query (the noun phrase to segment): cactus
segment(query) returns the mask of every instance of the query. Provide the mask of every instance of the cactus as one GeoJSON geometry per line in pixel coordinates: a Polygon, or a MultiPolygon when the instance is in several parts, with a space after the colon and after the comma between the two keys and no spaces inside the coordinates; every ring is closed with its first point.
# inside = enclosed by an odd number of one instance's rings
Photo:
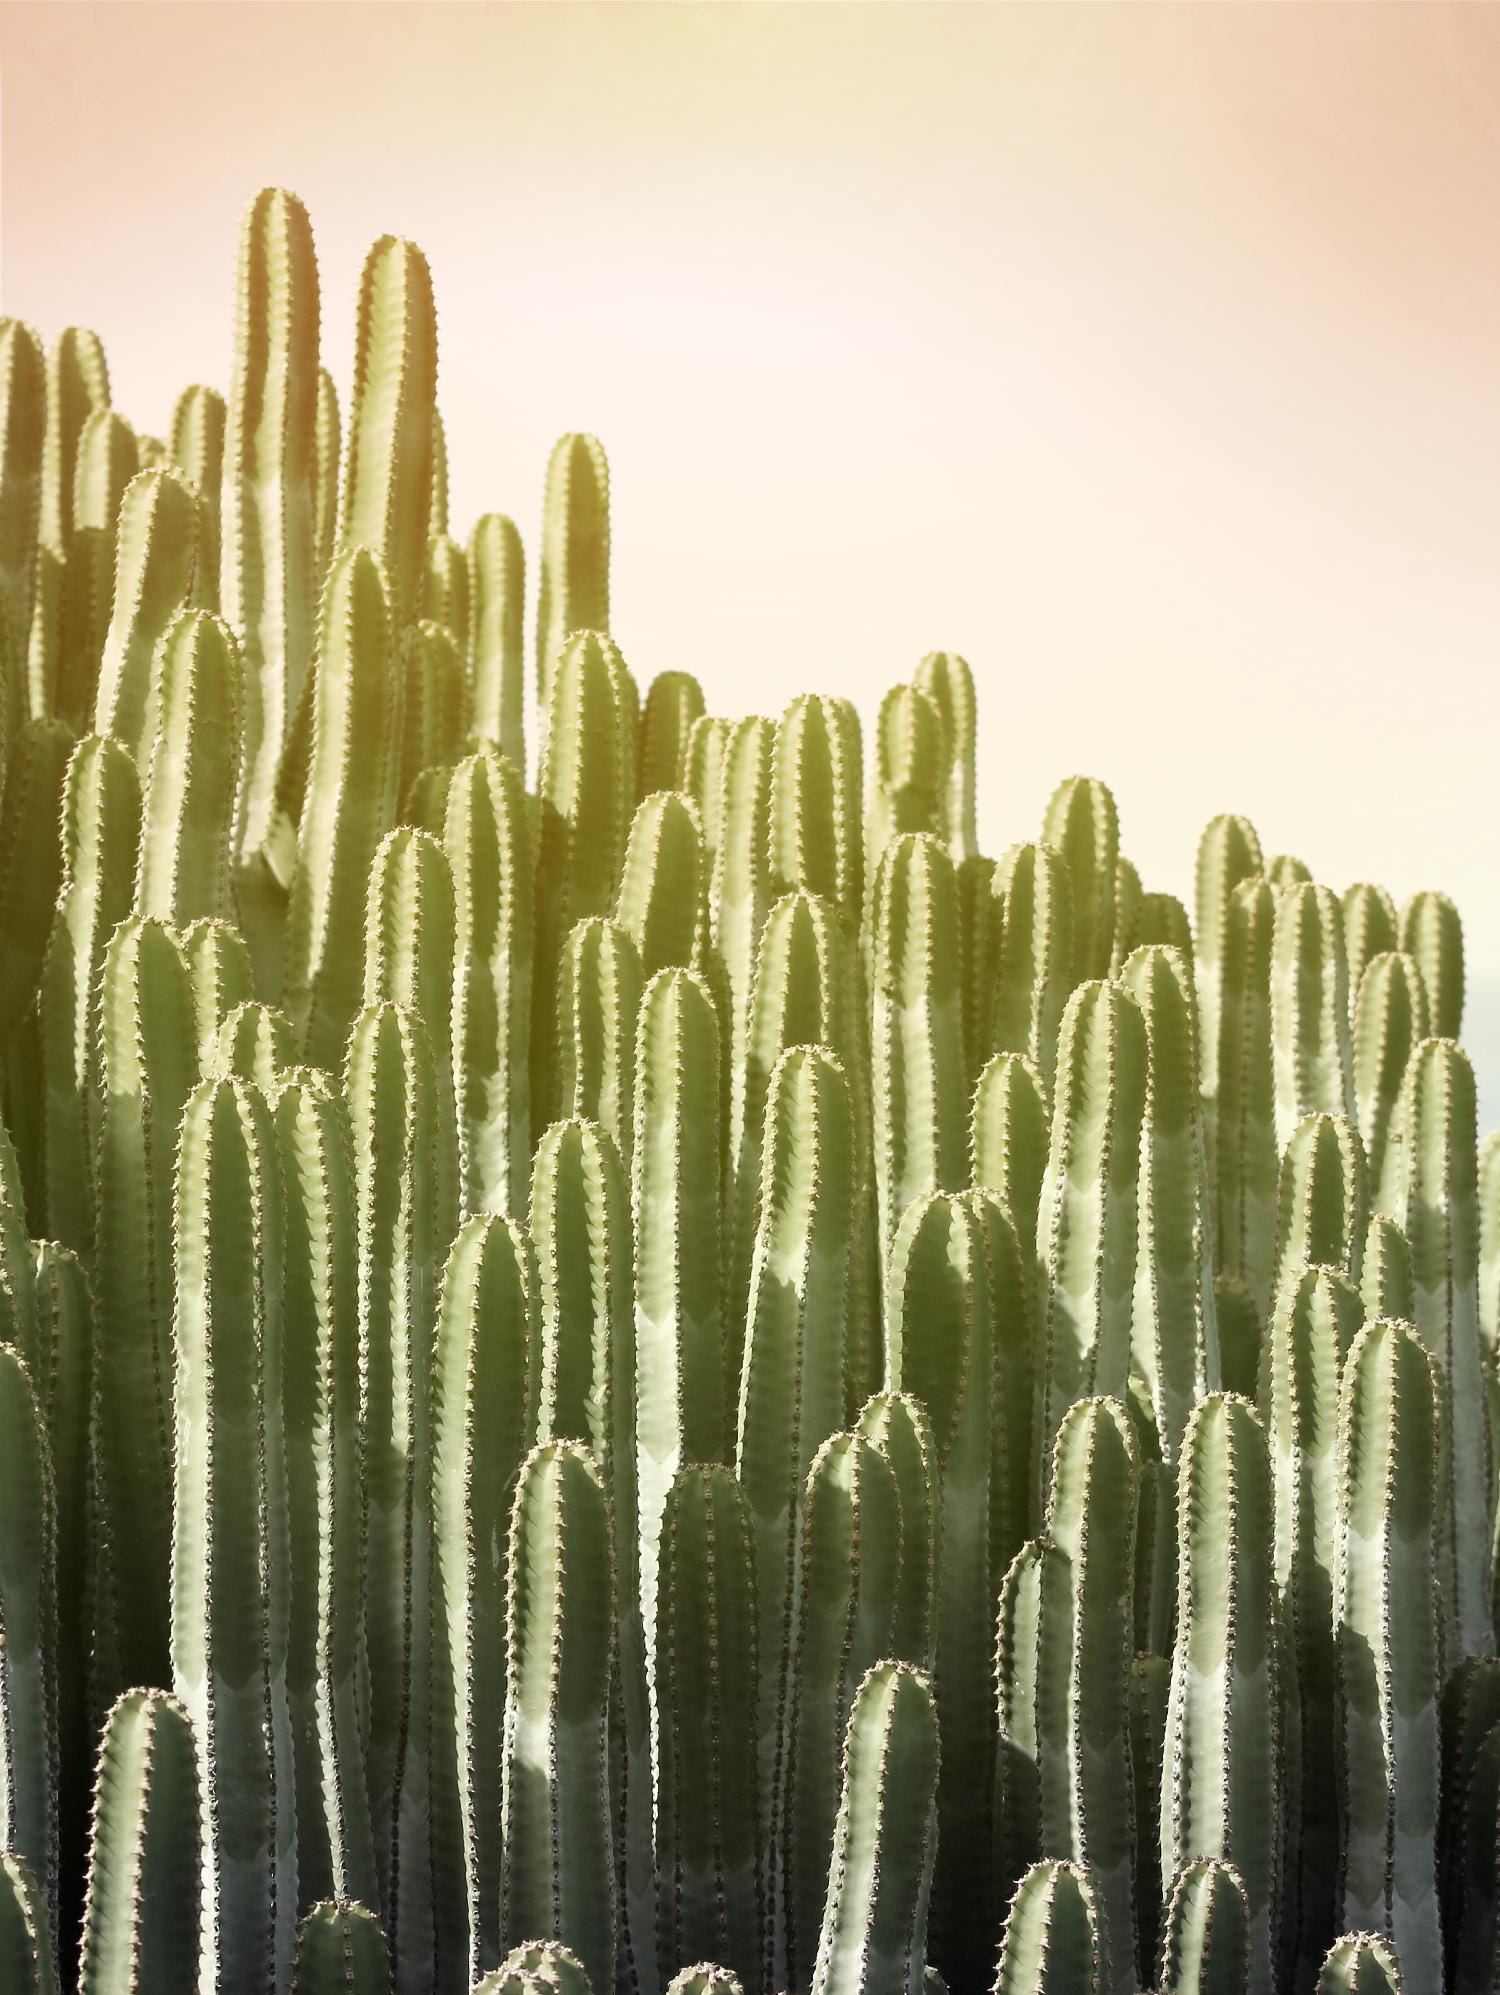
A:
{"type": "Polygon", "coordinates": [[[1036,1239],[1040,1303],[1034,1446],[1036,1487],[1043,1500],[1053,1444],[1068,1405],[1081,1396],[1122,1393],[1129,1370],[1137,1244],[1137,1190],[1149,1044],[1144,1017],[1137,1000],[1117,985],[1091,981],[1074,992],[1065,1011],[1057,1061],[1056,1095],[1048,1160],[1042,1184],[1036,1239]]]}
{"type": "MultiPolygon", "coordinates": [[[[345,1104],[320,1074],[288,1070],[258,1081],[271,1100],[283,1196],[284,1419],[288,1496],[288,1541],[293,1573],[317,1576],[291,1591],[288,1642],[288,1687],[294,1745],[299,1897],[303,1905],[326,1895],[373,1897],[376,1889],[358,1703],[365,1658],[359,1585],[363,1503],[359,1425],[359,1344],[356,1230],[352,1146],[345,1104]]],[[[226,1020],[225,1031],[253,1006],[226,1020]]]]}
{"type": "Polygon", "coordinates": [[[373,855],[395,812],[397,682],[392,657],[385,584],[376,558],[356,547],[337,556],[323,591],[314,664],[311,756],[286,920],[286,986],[282,1000],[314,1064],[335,1067],[360,1002],[363,955],[360,945],[373,855]]]}
{"type": "Polygon", "coordinates": [[[1023,1053],[1032,1060],[1048,1089],[1052,1086],[1063,1010],[1072,987],[1073,928],[1072,895],[1067,870],[1061,857],[1047,845],[1020,845],[1009,850],[997,867],[995,888],[1004,901],[1004,922],[1000,973],[994,1001],[993,1031],[996,1050],[1023,1053]]]}
{"type": "Polygon", "coordinates": [[[572,634],[584,630],[603,634],[609,631],[609,575],[610,539],[608,466],[601,444],[586,433],[569,433],[555,444],[547,469],[542,535],[536,645],[538,691],[542,707],[550,705],[555,665],[572,634]]]}
{"type": "Polygon", "coordinates": [[[574,1952],[555,1942],[517,1946],[501,1965],[476,1986],[475,1995],[592,1995],[589,1977],[574,1952]]]}
{"type": "Polygon", "coordinates": [[[1481,1328],[1486,1350],[1492,1361],[1500,1347],[1500,1130],[1486,1137],[1479,1151],[1477,1174],[1480,1251],[1479,1274],[1479,1303],[1481,1328]]]}
{"type": "Polygon", "coordinates": [[[1273,1986],[1282,1857],[1280,1682],[1278,1627],[1271,1560],[1272,1488],[1264,1429],[1250,1404],[1219,1393],[1201,1401],[1189,1421],[1178,1472],[1179,1620],[1173,1651],[1161,1799],[1161,1875],[1172,1876],[1195,1858],[1217,1857],[1236,1866],[1249,1907],[1249,1995],[1268,1995],[1273,1986]]]}
{"type": "MultiPolygon", "coordinates": [[[[40,342],[32,329],[15,319],[0,320],[0,599],[7,622],[4,651],[11,659],[21,656],[31,621],[35,561],[41,513],[42,465],[46,419],[45,363],[40,342]]],[[[14,682],[6,690],[6,713],[11,726],[20,718],[19,684],[14,682]]]]}
{"type": "Polygon", "coordinates": [[[299,1932],[291,1987],[292,1995],[389,1995],[390,1980],[385,1941],[378,1921],[369,1909],[356,1901],[326,1900],[311,1907],[299,1932]]]}
{"type": "Polygon", "coordinates": [[[635,944],[646,981],[662,968],[693,966],[704,924],[707,872],[701,826],[692,800],[678,792],[660,789],[644,797],[630,822],[613,918],[635,944]]]}
{"type": "MultiPolygon", "coordinates": [[[[466,549],[445,531],[433,534],[428,540],[421,598],[423,619],[444,628],[458,649],[465,686],[472,645],[469,563],[466,549]]],[[[434,499],[438,489],[438,465],[435,457],[434,476],[434,499]]],[[[442,433],[440,429],[435,433],[435,443],[442,433]]],[[[446,460],[441,468],[446,476],[446,460]]]]}
{"type": "Polygon", "coordinates": [[[274,1131],[260,1095],[238,1080],[205,1080],[190,1095],[182,1118],[175,1200],[174,1396],[176,1428],[172,1561],[172,1660],[174,1684],[203,1755],[198,1986],[221,1995],[259,1989],[289,1973],[296,1920],[296,1827],[288,1689],[289,1545],[283,1403],[282,1226],[274,1131]]]}
{"type": "Polygon", "coordinates": [[[880,1393],[867,1402],[858,1420],[858,1432],[873,1443],[892,1468],[901,1505],[901,1567],[891,1646],[897,1658],[927,1670],[931,1660],[936,1584],[941,1534],[940,1493],[931,1425],[922,1402],[911,1393],[880,1393]]]}
{"type": "Polygon", "coordinates": [[[525,767],[524,704],[524,554],[515,523],[503,515],[488,512],[475,522],[468,548],[471,645],[470,656],[471,719],[476,736],[494,743],[519,771],[525,767]]]}
{"type": "Polygon", "coordinates": [[[534,1449],[522,1466],[511,1517],[506,1605],[506,1688],[502,1736],[501,1917],[504,1934],[514,1942],[526,1934],[560,1939],[574,1950],[596,1988],[609,1990],[614,1984],[617,1939],[608,1791],[608,1704],[613,1655],[614,1570],[609,1509],[600,1473],[588,1450],[574,1442],[553,1442],[534,1449]]]}
{"type": "Polygon", "coordinates": [[[1205,1140],[1199,1104],[1195,1003],[1189,963],[1158,944],[1131,953],[1119,978],[1140,1005],[1148,1033],[1148,1079],[1141,1131],[1137,1253],[1131,1327],[1131,1357],[1149,1392],[1165,1464],[1174,1468],[1190,1407],[1219,1383],[1205,1140]]]}
{"type": "Polygon", "coordinates": [[[1214,1140],[1215,1110],[1220,1084],[1220,1027],[1231,922],[1231,902],[1235,888],[1263,871],[1262,850],[1254,827],[1242,816],[1223,814],[1213,819],[1202,833],[1197,853],[1195,891],[1194,966],[1199,1001],[1201,1052],[1200,1077],[1205,1103],[1211,1148],[1214,1140]]]}
{"type": "Polygon", "coordinates": [[[1004,901],[996,886],[999,863],[976,853],[958,862],[956,873],[960,907],[960,969],[966,1062],[971,1085],[990,1058],[993,1050],[995,1002],[1003,957],[1004,901]]]}
{"type": "Polygon", "coordinates": [[[811,1985],[814,1995],[916,1995],[923,1978],[927,1903],[936,1834],[935,1801],[939,1759],[937,1718],[926,1677],[905,1664],[881,1663],[870,1670],[859,1688],[850,1714],[823,1920],[811,1985]]]}
{"type": "Polygon", "coordinates": [[[1406,1986],[1396,1952],[1385,1938],[1369,1933],[1343,1935],[1332,1947],[1323,1965],[1318,1981],[1316,1995],[1405,1995],[1406,1986]]]}
{"type": "MultiPolygon", "coordinates": [[[[881,702],[875,735],[875,752],[867,817],[867,868],[872,872],[892,839],[908,832],[940,835],[946,844],[949,829],[943,805],[947,776],[945,730],[936,703],[915,685],[892,686],[881,702]]],[[[949,852],[955,863],[963,854],[949,852]]]]}
{"type": "Polygon", "coordinates": [[[1209,1858],[1190,1863],[1175,1879],[1167,1912],[1160,1975],[1163,1995],[1245,1995],[1249,1961],[1249,1909],[1244,1887],[1233,1866],[1209,1858]]]}
{"type": "Polygon", "coordinates": [[[992,1189],[1013,1218],[1019,1238],[1030,1248],[1035,1244],[1038,1211],[1050,1140],[1050,1108],[1046,1088],[1034,1063],[1021,1053],[997,1053],[980,1073],[974,1095],[970,1140],[972,1183],[992,1189]]]}
{"type": "Polygon", "coordinates": [[[426,769],[450,765],[461,756],[468,729],[468,691],[464,658],[454,634],[440,623],[423,618],[403,631],[399,649],[400,702],[402,715],[397,794],[405,797],[417,777],[426,769]]]}
{"type": "Polygon", "coordinates": [[[679,791],[685,788],[687,742],[694,724],[706,711],[702,686],[690,673],[669,671],[658,674],[649,687],[642,715],[638,792],[643,800],[657,791],[679,791]]]}
{"type": "Polygon", "coordinates": [[[973,675],[968,663],[955,652],[927,653],[916,668],[913,683],[935,706],[941,725],[941,748],[943,775],[940,829],[956,865],[977,852],[975,821],[976,791],[976,705],[973,675]]]}
{"type": "Polygon", "coordinates": [[[1384,888],[1366,883],[1357,883],[1346,890],[1340,900],[1351,1001],[1356,999],[1366,966],[1377,956],[1397,949],[1399,932],[1395,907],[1390,895],[1384,888]]]}
{"type": "Polygon", "coordinates": [[[1356,1114],[1366,1153],[1372,1186],[1380,1183],[1390,1120],[1412,1050],[1429,1032],[1427,996],[1420,968],[1413,956],[1387,952],[1371,958],[1358,984],[1354,1019],[1353,1068],[1356,1114]]]}
{"type": "Polygon", "coordinates": [[[662,1529],[662,1604],[658,1621],[657,1691],[663,1710],[658,1810],[658,1868],[662,1898],[662,1957],[668,1972],[711,1951],[744,1964],[753,1986],[760,1985],[764,1927],[755,1712],[758,1656],[750,1514],[732,1472],[715,1465],[681,1469],[669,1493],[662,1529]]]}
{"type": "Polygon", "coordinates": [[[0,1344],[0,1457],[5,1463],[5,1500],[0,1506],[0,1622],[5,1634],[0,1662],[0,1847],[22,1859],[38,1883],[49,1926],[56,1916],[57,1607],[54,1595],[55,1505],[49,1438],[26,1363],[15,1349],[0,1344]]]}
{"type": "Polygon", "coordinates": [[[1280,1619],[1292,1651],[1301,1719],[1300,1793],[1288,1790],[1288,1946],[1294,1948],[1298,1984],[1311,1979],[1336,1930],[1334,1903],[1338,1816],[1334,1791],[1337,1694],[1333,1604],[1338,1541],[1337,1429],[1340,1380],[1352,1342],[1364,1319],[1360,1296],[1333,1267],[1293,1267],[1282,1278],[1267,1332],[1258,1399],[1270,1450],[1274,1497],[1273,1575],[1280,1595],[1280,1619]]]}
{"type": "Polygon", "coordinates": [[[828,1854],[838,1808],[841,1752],[861,1680],[890,1650],[903,1544],[900,1496],[891,1463],[872,1443],[857,1433],[831,1435],[815,1455],[802,1500],[802,1543],[797,1595],[798,1628],[792,1668],[784,1763],[775,1763],[773,1800],[782,1819],[773,1825],[770,1847],[783,1866],[785,1964],[790,1985],[804,1987],[814,1958],[828,1883],[828,1854]]]}
{"type": "Polygon", "coordinates": [[[0,1851],[0,1971],[7,1989],[18,1995],[57,1995],[58,1988],[53,1935],[43,1892],[25,1859],[13,1850],[0,1851]]]}
{"type": "Polygon", "coordinates": [[[1096,1902],[1087,1872],[1066,1861],[1048,1861],[1036,1863],[1019,1882],[1006,1919],[994,1989],[995,1995],[1099,1995],[1102,1985],[1096,1902]]]}
{"type": "Polygon", "coordinates": [[[1433,1363],[1410,1327],[1378,1318],[1365,1326],[1348,1354],[1340,1390],[1338,1441],[1339,1509],[1334,1615],[1339,1657],[1339,1774],[1341,1825],[1337,1915],[1345,1929],[1387,1934],[1405,1964],[1410,1995],[1441,1990],[1443,1953],[1434,1851],[1439,1783],[1438,1693],[1441,1651],[1441,1603],[1431,1583],[1436,1548],[1439,1414],[1433,1363]],[[1398,1622],[1388,1615],[1393,1593],[1407,1604],[1398,1622]]]}
{"type": "Polygon", "coordinates": [[[770,805],[775,728],[764,718],[750,717],[725,726],[715,781],[694,780],[694,747],[707,743],[705,720],[694,724],[683,782],[697,803],[712,864],[709,888],[709,929],[724,964],[731,997],[730,1051],[735,1082],[731,1106],[731,1154],[736,1156],[746,1122],[740,1079],[746,1064],[746,1038],[760,939],[772,902],[770,863],[770,805]]]}
{"type": "Polygon", "coordinates": [[[776,896],[799,889],[820,895],[852,922],[865,897],[860,805],[860,742],[857,716],[847,701],[805,694],[792,701],[777,724],[772,762],[769,819],[771,889],[776,896]]]}
{"type": "Polygon", "coordinates": [[[1456,1039],[1461,1028],[1464,1000],[1464,956],[1462,930],[1458,911],[1448,896],[1431,890],[1414,894],[1401,909],[1399,947],[1415,958],[1420,968],[1428,1002],[1431,1030],[1438,1036],[1456,1039]]]}
{"type": "Polygon", "coordinates": [[[242,661],[228,626],[205,611],[178,615],[164,632],[153,670],[155,720],[144,785],[134,911],[180,927],[198,918],[230,916],[231,814],[239,768],[242,661]]]}
{"type": "Polygon", "coordinates": [[[0,929],[8,943],[0,963],[0,1047],[12,1036],[32,1003],[43,969],[51,920],[64,875],[60,830],[67,769],[76,743],[70,731],[61,721],[30,721],[21,727],[10,751],[0,809],[0,929]]]}
{"type": "Polygon", "coordinates": [[[1284,1151],[1303,1116],[1321,1110],[1352,1117],[1354,1102],[1347,970],[1341,913],[1333,893],[1304,880],[1286,885],[1276,898],[1271,951],[1270,994],[1275,1085],[1275,1120],[1278,1148],[1284,1151]]]}
{"type": "Polygon", "coordinates": [[[455,1137],[451,1000],[454,986],[456,911],[452,871],[444,848],[431,834],[398,825],[377,846],[369,878],[365,917],[365,967],[363,1004],[366,1009],[384,1002],[402,1006],[422,1021],[432,1059],[439,1125],[432,1164],[446,1192],[456,1195],[457,1152],[448,1148],[455,1137]]]}
{"type": "Polygon", "coordinates": [[[120,1697],[109,1713],[99,1754],[79,1976],[80,1995],[192,1994],[198,1988],[197,1957],[200,1905],[200,1769],[192,1725],[182,1704],[162,1691],[133,1690],[120,1697]]]}
{"type": "Polygon", "coordinates": [[[221,497],[227,424],[226,402],[216,389],[199,384],[186,388],[174,404],[167,458],[192,486],[200,499],[199,560],[194,584],[200,606],[217,613],[220,607],[222,526],[221,497]]]}
{"type": "Polygon", "coordinates": [[[1495,1635],[1487,1574],[1495,1504],[1493,1486],[1494,1442],[1490,1427],[1478,1309],[1478,1217],[1475,1083],[1468,1057],[1452,1040],[1426,1039],[1414,1050],[1392,1123],[1378,1203],[1401,1226],[1411,1249],[1415,1327],[1436,1363],[1441,1403],[1438,1552],[1446,1609],[1446,1636],[1458,1654],[1493,1654],[1495,1635]]]}
{"type": "Polygon", "coordinates": [[[1216,1206],[1215,1234],[1220,1272],[1244,1281],[1262,1315],[1269,1305],[1274,1253],[1279,1159],[1270,977],[1276,898],[1268,882],[1255,877],[1240,884],[1230,893],[1218,977],[1218,1069],[1214,1106],[1216,1206]]]}
{"type": "Polygon", "coordinates": [[[444,1272],[435,1333],[431,1420],[434,1666],[429,1748],[433,1765],[433,1888],[437,1909],[433,1985],[466,1987],[500,1960],[500,1748],[505,1700],[502,1552],[518,1475],[533,1426],[536,1276],[530,1245],[513,1222],[483,1213],[469,1220],[454,1241],[444,1272]]]}
{"type": "MultiPolygon", "coordinates": [[[[613,921],[594,916],[579,922],[568,937],[559,969],[556,1009],[559,1031],[556,1085],[548,1090],[561,1118],[571,1117],[597,1121],[607,1132],[622,1156],[628,1159],[632,1150],[635,1094],[635,1030],[643,988],[639,954],[625,932],[613,921]]],[[[539,1022],[533,1009],[533,1039],[539,1022]]]]}
{"type": "Polygon", "coordinates": [[[1364,1149],[1354,1125],[1341,1116],[1315,1112],[1297,1125],[1283,1155],[1279,1179],[1276,1263],[1277,1281],[1306,1263],[1336,1267],[1358,1284],[1368,1217],[1369,1190],[1364,1149]]]}
{"type": "Polygon", "coordinates": [[[65,556],[73,537],[76,467],[82,430],[91,414],[109,408],[110,394],[107,365],[99,338],[90,331],[72,327],[63,330],[48,354],[46,364],[46,416],[41,465],[41,494],[38,532],[41,545],[65,556]]]}
{"type": "Polygon", "coordinates": [[[902,834],[887,848],[876,876],[873,921],[871,1071],[874,1111],[875,1180],[882,1250],[888,1255],[902,1218],[913,1201],[929,1192],[960,1190],[966,1178],[967,1090],[960,986],[957,977],[959,931],[956,881],[951,861],[938,841],[926,834],[902,834]]]}

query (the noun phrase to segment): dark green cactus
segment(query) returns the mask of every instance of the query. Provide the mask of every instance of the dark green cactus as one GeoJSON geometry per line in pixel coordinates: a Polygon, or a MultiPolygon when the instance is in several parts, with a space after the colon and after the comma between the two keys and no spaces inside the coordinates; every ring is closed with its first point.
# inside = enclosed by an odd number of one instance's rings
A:
{"type": "Polygon", "coordinates": [[[57,1995],[58,1987],[53,1934],[45,1897],[25,1859],[13,1850],[0,1851],[0,1971],[7,1989],[18,1995],[57,1995]]]}
{"type": "Polygon", "coordinates": [[[1353,1933],[1340,1938],[1331,1949],[1322,1967],[1317,1986],[1317,1995],[1405,1995],[1406,1985],[1396,1952],[1387,1939],[1371,1933],[1353,1933]]]}
{"type": "Polygon", "coordinates": [[[362,1903],[340,1900],[326,1900],[311,1907],[299,1932],[290,1995],[390,1995],[390,1975],[385,1940],[377,1917],[362,1903]]]}

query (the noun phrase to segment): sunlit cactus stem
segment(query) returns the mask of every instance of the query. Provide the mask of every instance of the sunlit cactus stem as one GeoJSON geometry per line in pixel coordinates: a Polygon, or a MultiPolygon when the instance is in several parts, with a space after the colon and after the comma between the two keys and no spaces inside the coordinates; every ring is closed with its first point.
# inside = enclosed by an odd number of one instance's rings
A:
{"type": "Polygon", "coordinates": [[[1245,1995],[1249,1967],[1249,1910],[1244,1887],[1233,1866],[1214,1859],[1199,1859],[1186,1866],[1174,1881],[1165,1920],[1160,1977],[1163,1995],[1245,1995]]]}
{"type": "Polygon", "coordinates": [[[571,432],[557,441],[549,461],[545,491],[536,638],[537,686],[543,708],[550,702],[555,664],[567,639],[576,631],[608,632],[610,616],[609,569],[610,555],[609,476],[604,450],[595,437],[571,432]]]}
{"type": "Polygon", "coordinates": [[[513,521],[498,513],[485,513],[475,522],[469,542],[470,658],[471,713],[474,732],[480,739],[494,742],[520,772],[525,770],[524,559],[520,535],[513,521]]]}
{"type": "Polygon", "coordinates": [[[358,1901],[326,1900],[311,1907],[299,1932],[290,1995],[389,1995],[390,1977],[385,1939],[378,1920],[370,1909],[358,1901]]]}
{"type": "Polygon", "coordinates": [[[1020,1879],[1006,1919],[994,1989],[996,1995],[1099,1995],[1102,1985],[1096,1899],[1087,1872],[1066,1861],[1051,1860],[1037,1863],[1020,1879]]]}
{"type": "Polygon", "coordinates": [[[0,1981],[16,1995],[58,1995],[55,1938],[43,1889],[25,1859],[12,1849],[0,1850],[0,1981]]]}

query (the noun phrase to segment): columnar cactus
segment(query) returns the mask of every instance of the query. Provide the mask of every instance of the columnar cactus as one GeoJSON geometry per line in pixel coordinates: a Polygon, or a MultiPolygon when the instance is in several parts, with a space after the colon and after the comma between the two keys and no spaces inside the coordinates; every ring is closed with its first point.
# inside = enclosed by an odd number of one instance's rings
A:
{"type": "Polygon", "coordinates": [[[993,1028],[995,1049],[1029,1056],[1049,1090],[1052,1085],[1063,1010],[1072,987],[1073,937],[1072,890],[1064,860],[1049,845],[1026,844],[1013,847],[996,866],[995,890],[1003,899],[1004,921],[1000,974],[994,998],[993,1028]]]}
{"type": "Polygon", "coordinates": [[[1245,1995],[1249,1964],[1249,1909],[1244,1887],[1232,1865],[1212,1859],[1200,1859],[1186,1866],[1174,1881],[1165,1921],[1160,1975],[1163,1995],[1245,1995]]]}
{"type": "Polygon", "coordinates": [[[357,1902],[327,1899],[311,1908],[299,1932],[291,1987],[293,1995],[389,1995],[390,1978],[385,1940],[377,1919],[367,1907],[357,1902]]]}
{"type": "Polygon", "coordinates": [[[1006,1919],[994,1995],[1075,1995],[1099,1995],[1102,1985],[1096,1901],[1086,1872],[1063,1860],[1036,1863],[1019,1882],[1006,1919]]]}
{"type": "Polygon", "coordinates": [[[1272,1030],[1271,961],[1277,902],[1273,888],[1261,877],[1244,880],[1229,896],[1218,975],[1218,1071],[1214,1088],[1214,1171],[1217,1193],[1215,1234],[1220,1272],[1243,1280],[1262,1315],[1269,1305],[1274,1253],[1279,1156],[1272,1030]]]}
{"type": "Polygon", "coordinates": [[[610,540],[608,464],[601,444],[589,434],[573,433],[562,437],[554,448],[547,471],[540,568],[536,647],[538,691],[544,710],[551,701],[554,667],[567,640],[577,631],[608,632],[610,613],[609,580],[610,540]]]}
{"type": "Polygon", "coordinates": [[[1302,1117],[1317,1110],[1351,1116],[1354,1105],[1347,966],[1341,910],[1331,891],[1303,879],[1282,889],[1277,895],[1273,928],[1270,985],[1275,1084],[1275,1119],[1278,1147],[1284,1151],[1302,1117]]]}

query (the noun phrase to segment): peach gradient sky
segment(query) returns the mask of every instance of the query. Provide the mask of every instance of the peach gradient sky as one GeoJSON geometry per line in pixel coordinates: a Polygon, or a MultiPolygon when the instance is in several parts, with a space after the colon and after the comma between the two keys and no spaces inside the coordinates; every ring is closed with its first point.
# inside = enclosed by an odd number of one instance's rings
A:
{"type": "Polygon", "coordinates": [[[278,181],[305,196],[320,243],[328,364],[348,384],[354,286],[365,246],[385,229],[415,237],[435,271],[456,528],[495,505],[533,536],[548,445],[566,427],[596,429],[614,468],[616,632],[637,673],[692,668],[718,711],[773,710],[804,685],[853,693],[865,710],[930,647],[961,648],[981,680],[981,831],[989,850],[1034,831],[1052,783],[1075,769],[1106,776],[1146,883],[1186,891],[1198,829],[1217,808],[1238,808],[1331,884],[1446,885],[1468,922],[1471,1040],[1492,1121],[1500,1118],[1500,557],[1500,10],[1474,5],[123,5],[0,5],[0,305],[53,333],[81,321],[105,337],[118,405],[158,432],[183,382],[228,383],[236,226],[254,189],[278,181]]]}

